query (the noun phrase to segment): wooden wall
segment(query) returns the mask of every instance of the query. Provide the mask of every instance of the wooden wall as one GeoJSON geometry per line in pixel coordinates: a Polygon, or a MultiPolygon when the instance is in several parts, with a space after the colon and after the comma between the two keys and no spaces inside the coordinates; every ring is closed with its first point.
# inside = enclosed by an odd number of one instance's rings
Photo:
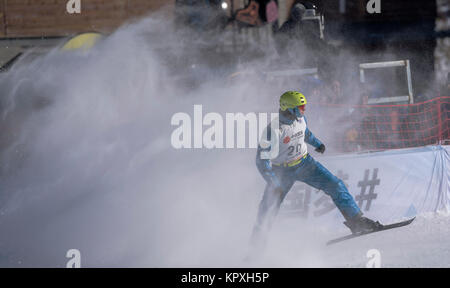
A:
{"type": "Polygon", "coordinates": [[[175,0],[81,0],[81,14],[69,14],[65,8],[69,0],[0,0],[0,37],[30,37],[53,36],[63,36],[87,31],[110,32],[125,22],[126,20],[138,17],[159,9],[165,5],[170,12],[174,5],[175,0]]]}
{"type": "Polygon", "coordinates": [[[5,1],[1,0],[0,1],[0,37],[5,37],[6,30],[5,29],[5,9],[4,4],[5,6],[5,1]]]}

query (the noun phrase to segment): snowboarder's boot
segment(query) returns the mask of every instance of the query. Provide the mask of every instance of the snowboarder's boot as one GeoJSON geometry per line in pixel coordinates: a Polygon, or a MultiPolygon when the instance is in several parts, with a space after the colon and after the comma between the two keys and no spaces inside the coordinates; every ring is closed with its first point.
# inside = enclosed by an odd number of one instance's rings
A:
{"type": "Polygon", "coordinates": [[[383,227],[384,226],[377,221],[374,221],[366,217],[363,217],[362,214],[358,214],[358,215],[344,222],[345,225],[351,230],[352,234],[367,233],[367,232],[376,231],[383,227]]]}

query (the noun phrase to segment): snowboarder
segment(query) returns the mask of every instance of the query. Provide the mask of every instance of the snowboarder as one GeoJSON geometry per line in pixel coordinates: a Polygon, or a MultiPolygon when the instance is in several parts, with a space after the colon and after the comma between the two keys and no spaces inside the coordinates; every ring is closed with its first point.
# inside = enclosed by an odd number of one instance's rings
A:
{"type": "Polygon", "coordinates": [[[350,229],[353,234],[376,230],[381,224],[363,216],[361,211],[341,179],[337,178],[311,156],[308,152],[306,142],[314,147],[316,152],[325,153],[325,145],[308,129],[306,118],[304,114],[307,102],[305,96],[299,92],[289,91],[280,96],[279,127],[270,127],[274,122],[267,126],[265,135],[258,146],[256,161],[257,168],[267,183],[259,208],[256,223],[252,236],[252,243],[258,246],[265,244],[265,233],[269,230],[283,200],[293,185],[295,181],[301,181],[315,188],[323,191],[330,196],[345,219],[344,224],[350,229]],[[271,158],[267,156],[274,143],[271,137],[277,137],[278,153],[271,158]]]}

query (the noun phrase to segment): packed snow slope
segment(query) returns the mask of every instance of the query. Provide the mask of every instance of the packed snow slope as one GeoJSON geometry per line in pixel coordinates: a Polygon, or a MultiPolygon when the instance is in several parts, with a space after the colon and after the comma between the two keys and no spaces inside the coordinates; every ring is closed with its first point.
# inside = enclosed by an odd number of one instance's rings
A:
{"type": "Polygon", "coordinates": [[[450,267],[450,246],[448,242],[450,235],[450,218],[448,214],[430,213],[420,215],[408,226],[372,234],[349,240],[329,246],[324,244],[327,240],[348,234],[347,230],[333,231],[306,224],[300,228],[297,220],[290,220],[280,224],[275,228],[270,241],[268,251],[259,259],[252,264],[258,267],[345,267],[364,268],[373,257],[367,255],[368,251],[374,249],[379,251],[381,267],[450,267]]]}
{"type": "MultiPolygon", "coordinates": [[[[266,253],[254,262],[244,261],[258,205],[265,183],[254,166],[255,149],[173,149],[170,136],[175,128],[171,123],[172,116],[179,111],[193,115],[193,105],[202,104],[205,112],[227,113],[277,112],[277,98],[282,91],[299,88],[293,83],[286,83],[281,87],[267,84],[256,76],[224,81],[223,72],[207,65],[193,65],[204,55],[188,54],[187,45],[193,36],[187,31],[176,31],[162,16],[153,15],[139,23],[126,25],[87,52],[64,53],[57,49],[27,65],[18,65],[7,73],[0,75],[0,118],[0,267],[66,267],[68,249],[79,249],[82,267],[236,267],[259,266],[292,267],[365,266],[367,249],[380,249],[383,266],[449,266],[450,217],[444,216],[420,216],[411,226],[328,247],[323,244],[331,238],[347,233],[342,226],[329,228],[296,219],[287,221],[281,219],[274,228],[266,253]],[[189,86],[191,75],[207,76],[207,82],[189,86]],[[184,65],[187,60],[195,62],[191,66],[184,65]]],[[[310,123],[317,137],[333,129],[332,123],[325,128],[310,123]]],[[[252,63],[254,68],[268,63],[252,63]]]]}

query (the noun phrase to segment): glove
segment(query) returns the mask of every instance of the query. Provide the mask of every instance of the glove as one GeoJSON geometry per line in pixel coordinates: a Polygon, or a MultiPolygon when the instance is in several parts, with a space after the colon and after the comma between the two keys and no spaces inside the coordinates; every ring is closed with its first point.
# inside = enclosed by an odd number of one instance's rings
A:
{"type": "Polygon", "coordinates": [[[321,144],[317,149],[316,147],[315,151],[323,154],[325,152],[325,148],[326,149],[324,144],[321,144]]]}

